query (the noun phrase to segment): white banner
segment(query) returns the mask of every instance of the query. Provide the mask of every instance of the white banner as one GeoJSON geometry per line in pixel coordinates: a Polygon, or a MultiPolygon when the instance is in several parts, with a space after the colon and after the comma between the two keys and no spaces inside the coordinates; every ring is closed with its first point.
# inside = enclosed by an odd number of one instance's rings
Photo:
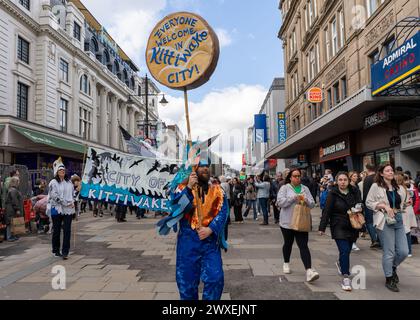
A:
{"type": "Polygon", "coordinates": [[[169,211],[167,196],[167,192],[169,185],[175,176],[181,164],[174,160],[145,158],[122,153],[109,152],[109,150],[90,147],[88,151],[87,158],[82,181],[82,187],[81,196],[83,199],[137,207],[154,211],[169,211]]]}

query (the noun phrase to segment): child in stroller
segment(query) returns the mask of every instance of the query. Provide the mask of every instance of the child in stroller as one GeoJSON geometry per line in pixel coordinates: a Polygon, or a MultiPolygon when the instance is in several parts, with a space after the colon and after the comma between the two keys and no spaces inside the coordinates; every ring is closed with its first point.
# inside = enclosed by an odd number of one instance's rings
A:
{"type": "Polygon", "coordinates": [[[50,219],[46,212],[48,197],[47,195],[41,195],[34,197],[31,199],[36,216],[35,220],[37,225],[38,233],[48,233],[50,229],[50,219]]]}

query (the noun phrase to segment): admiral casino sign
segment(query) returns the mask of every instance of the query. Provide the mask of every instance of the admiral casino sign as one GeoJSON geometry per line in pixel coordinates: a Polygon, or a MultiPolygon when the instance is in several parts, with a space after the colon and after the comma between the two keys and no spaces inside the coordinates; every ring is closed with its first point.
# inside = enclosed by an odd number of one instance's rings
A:
{"type": "Polygon", "coordinates": [[[215,33],[208,23],[201,17],[195,14],[184,12],[177,12],[166,17],[158,23],[150,35],[146,51],[146,60],[149,69],[154,78],[161,84],[173,89],[183,90],[185,88],[189,90],[201,86],[209,80],[217,65],[219,54],[219,42],[215,33]]]}
{"type": "Polygon", "coordinates": [[[404,80],[416,72],[420,71],[420,30],[416,35],[408,40],[402,45],[382,60],[371,66],[372,80],[372,95],[375,96],[396,84],[404,80]]]}

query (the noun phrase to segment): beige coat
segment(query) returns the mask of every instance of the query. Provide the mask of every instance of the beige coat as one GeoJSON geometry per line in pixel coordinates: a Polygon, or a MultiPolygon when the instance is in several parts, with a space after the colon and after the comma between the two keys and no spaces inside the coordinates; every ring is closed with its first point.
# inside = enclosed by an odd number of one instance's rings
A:
{"type": "MultiPolygon", "coordinates": [[[[413,206],[411,205],[406,208],[403,212],[403,220],[405,228],[405,232],[407,233],[411,232],[411,228],[417,228],[417,222],[414,211],[413,206]]],[[[402,199],[403,202],[407,202],[409,198],[409,194],[405,188],[403,188],[404,196],[402,199]]]]}
{"type": "MultiPolygon", "coordinates": [[[[379,187],[377,183],[374,183],[371,188],[366,199],[366,206],[374,212],[373,219],[373,223],[376,228],[383,231],[385,224],[385,216],[383,212],[377,209],[377,205],[381,204],[381,203],[391,207],[386,193],[386,189],[379,187]]],[[[398,193],[400,194],[402,200],[404,201],[406,194],[404,188],[400,186],[398,193]]]]}

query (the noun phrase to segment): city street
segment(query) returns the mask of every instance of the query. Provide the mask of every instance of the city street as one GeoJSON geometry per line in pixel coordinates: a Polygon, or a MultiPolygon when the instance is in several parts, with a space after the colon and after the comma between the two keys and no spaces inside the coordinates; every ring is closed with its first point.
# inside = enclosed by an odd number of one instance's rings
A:
{"type": "MultiPolygon", "coordinates": [[[[127,223],[117,223],[107,211],[104,218],[93,218],[91,213],[83,214],[79,221],[73,224],[72,248],[69,261],[64,261],[51,256],[50,235],[32,235],[21,238],[17,243],[0,243],[0,300],[30,299],[37,300],[77,299],[84,300],[98,299],[123,300],[131,299],[142,300],[179,300],[175,277],[175,248],[176,238],[174,233],[167,237],[158,236],[155,229],[156,220],[152,213],[148,219],[137,220],[134,215],[127,215],[127,223]],[[51,283],[54,276],[51,272],[55,265],[64,265],[66,274],[66,290],[53,290],[51,283]]],[[[418,299],[418,288],[420,284],[420,246],[413,245],[413,257],[407,259],[399,269],[401,293],[393,293],[385,288],[381,260],[381,251],[369,249],[370,241],[361,239],[357,243],[362,250],[351,255],[351,264],[365,267],[367,273],[366,290],[354,290],[350,293],[343,292],[339,284],[340,279],[334,264],[337,258],[336,246],[329,236],[320,237],[317,232],[310,233],[310,246],[314,267],[321,275],[320,279],[313,284],[304,283],[304,272],[297,247],[294,247],[291,264],[292,274],[285,276],[282,271],[282,238],[279,228],[272,224],[265,227],[249,218],[244,224],[231,224],[229,231],[229,251],[223,254],[225,275],[225,286],[222,300],[303,300],[316,299],[320,300],[401,299],[418,299]]],[[[318,227],[320,211],[317,207],[314,211],[314,230],[318,227]]]]}

